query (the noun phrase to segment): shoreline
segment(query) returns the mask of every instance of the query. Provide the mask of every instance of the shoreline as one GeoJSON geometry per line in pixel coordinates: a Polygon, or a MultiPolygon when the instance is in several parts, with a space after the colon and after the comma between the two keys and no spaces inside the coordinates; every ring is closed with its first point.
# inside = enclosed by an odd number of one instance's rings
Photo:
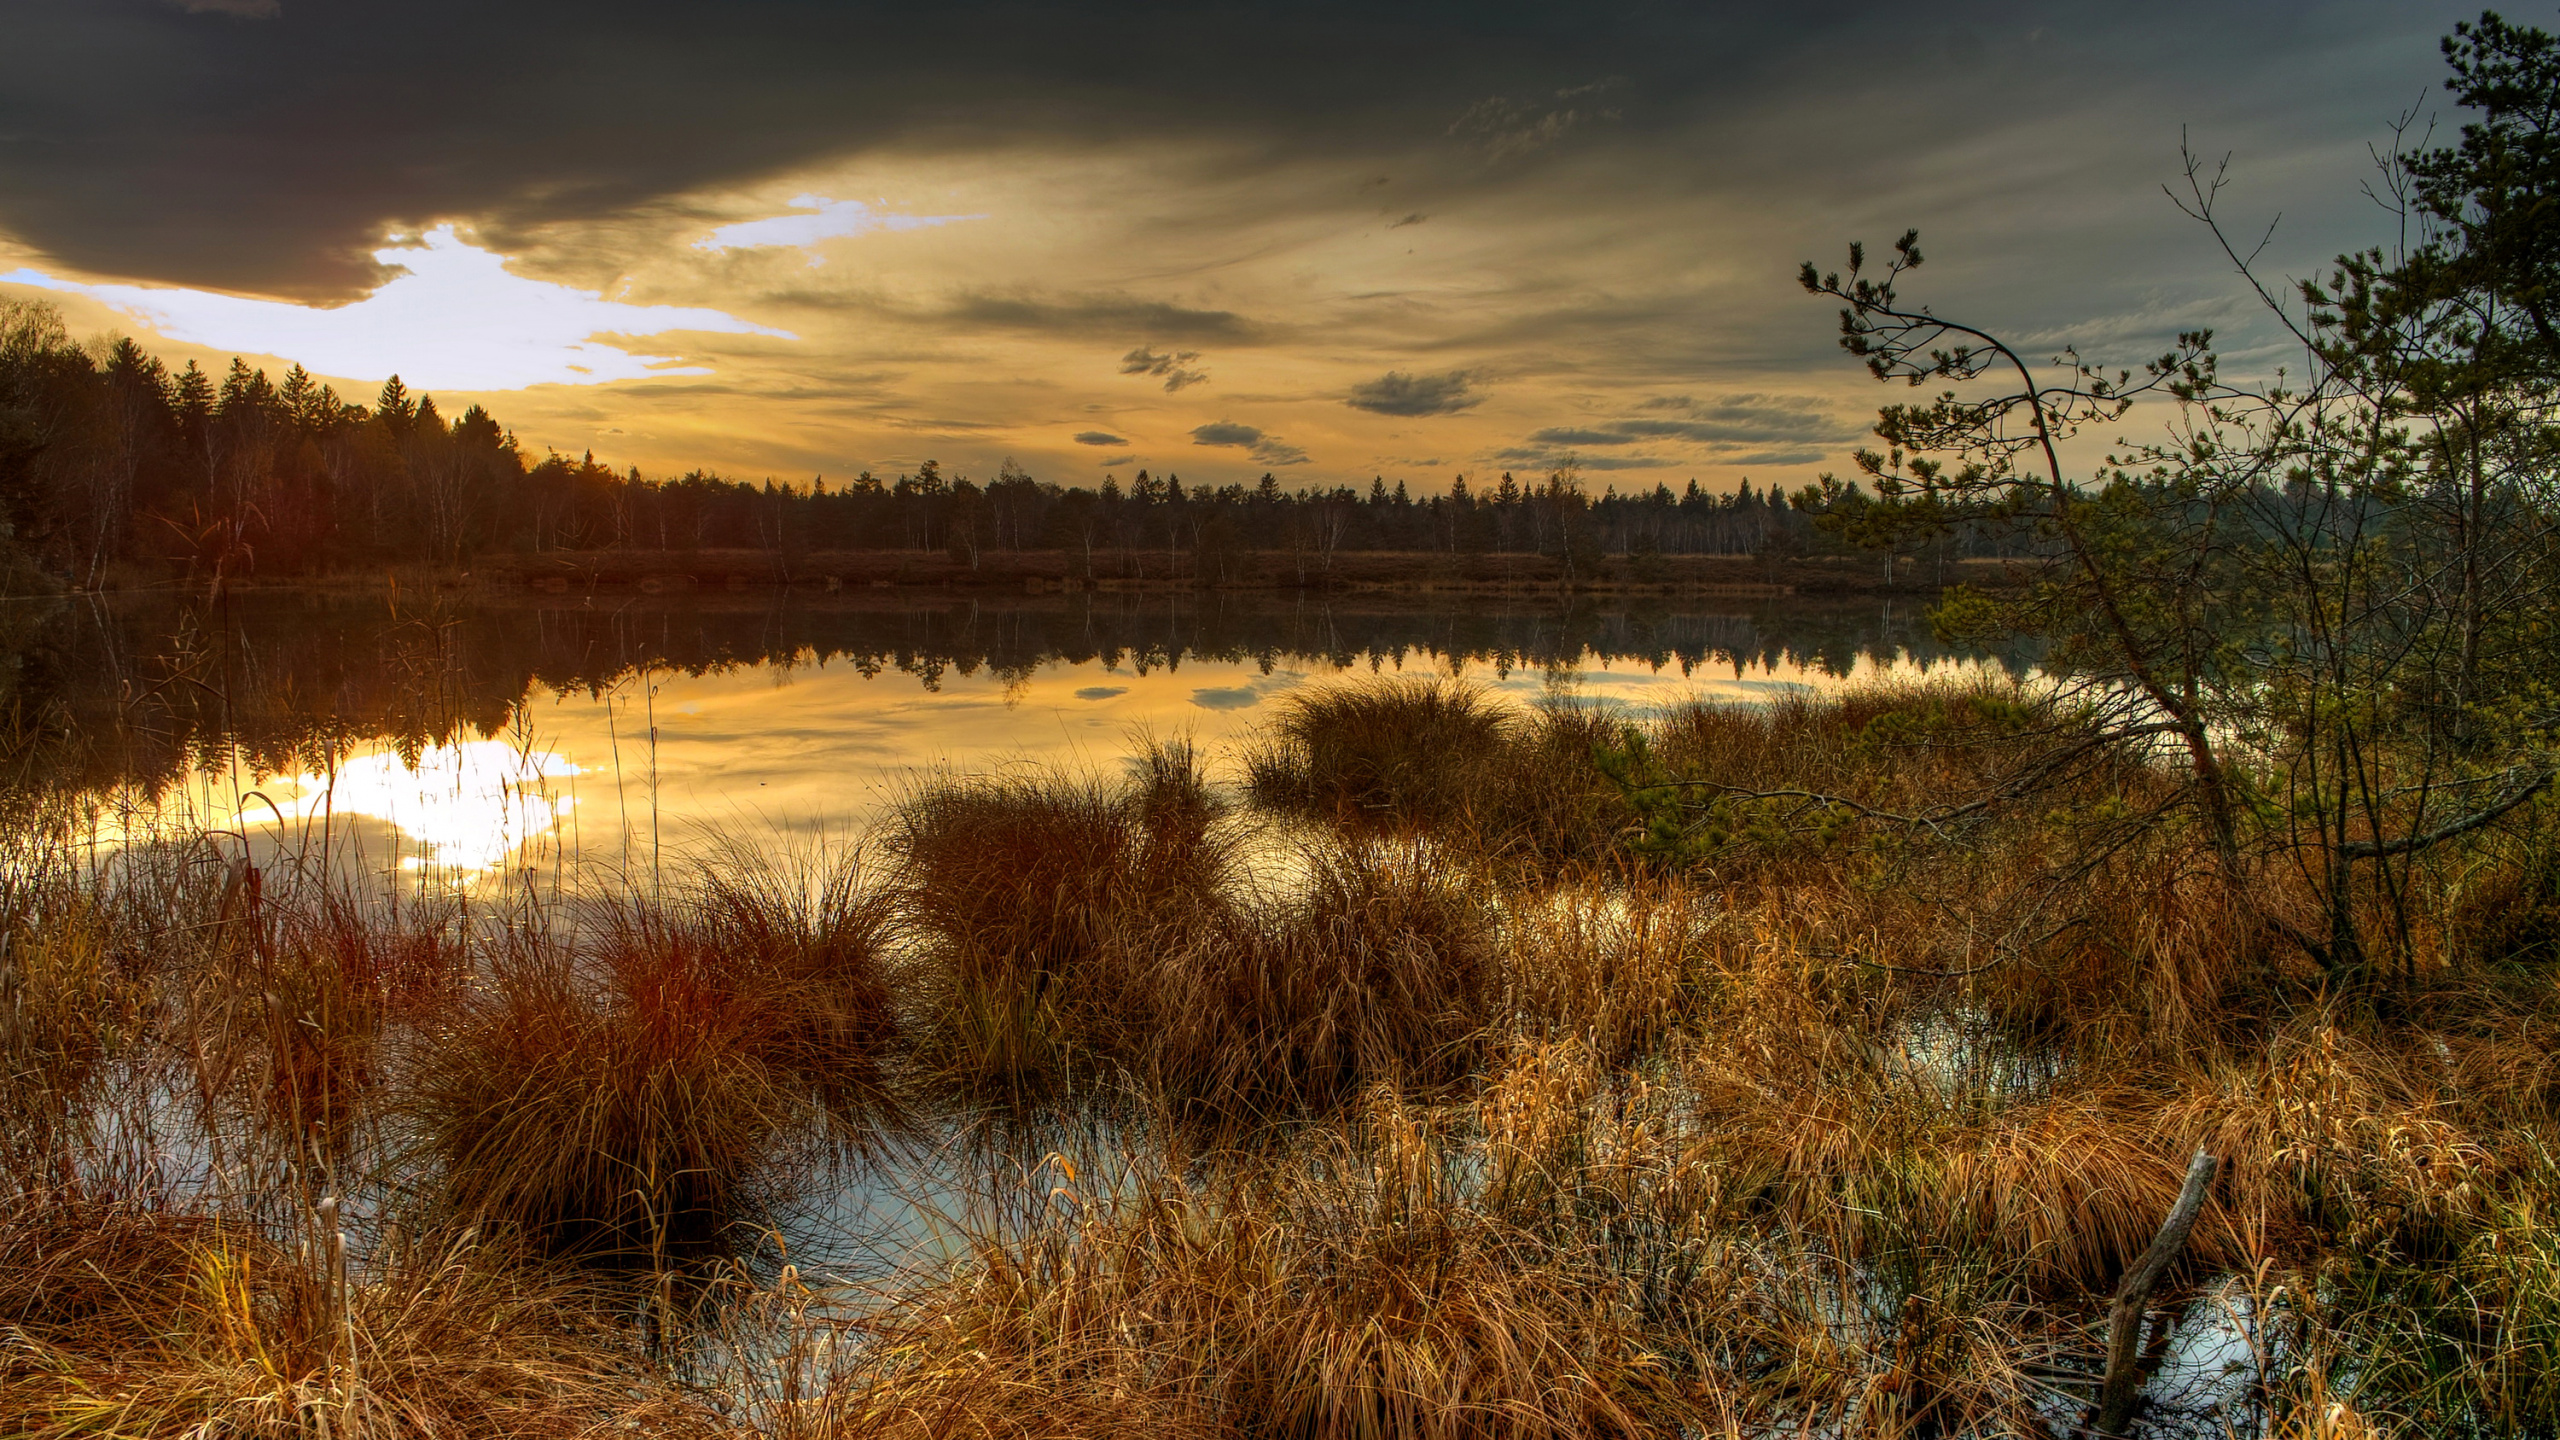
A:
{"type": "Polygon", "coordinates": [[[78,594],[190,592],[409,590],[496,592],[690,594],[787,590],[827,593],[915,590],[1047,594],[1298,592],[1486,596],[1668,596],[1742,600],[1931,596],[1956,583],[2000,585],[2012,561],[1969,559],[1938,565],[1904,562],[1891,576],[1877,556],[1771,558],[1725,555],[1612,556],[1575,575],[1557,557],[1528,554],[1449,555],[1443,552],[1352,552],[1322,562],[1287,552],[1250,552],[1234,557],[1216,578],[1203,579],[1185,557],[1133,551],[1091,556],[1060,550],[989,552],[972,563],[938,551],[775,552],[735,550],[615,551],[490,556],[461,569],[400,565],[299,576],[122,577],[78,594]]]}

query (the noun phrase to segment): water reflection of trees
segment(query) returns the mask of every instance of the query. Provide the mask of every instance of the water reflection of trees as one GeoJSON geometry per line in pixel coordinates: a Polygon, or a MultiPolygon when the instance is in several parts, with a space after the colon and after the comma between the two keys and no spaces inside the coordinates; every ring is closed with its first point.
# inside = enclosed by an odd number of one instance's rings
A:
{"type": "Polygon", "coordinates": [[[909,677],[931,691],[953,674],[1021,681],[1049,662],[1105,662],[1146,672],[1195,662],[1351,669],[1444,663],[1478,675],[1606,662],[1709,675],[1776,666],[1844,673],[1866,658],[1947,656],[1910,602],[1767,602],[1714,611],[1629,601],[1544,607],[1482,599],[1090,594],[1052,597],[750,596],[603,603],[480,597],[419,605],[373,595],[246,595],[212,607],[163,599],[69,600],[0,606],[0,739],[17,787],[167,785],[191,767],[227,761],[235,751],[260,770],[310,768],[350,744],[387,740],[410,753],[457,737],[501,735],[533,689],[598,692],[651,668],[697,675],[756,665],[847,664],[868,677],[909,677]]]}

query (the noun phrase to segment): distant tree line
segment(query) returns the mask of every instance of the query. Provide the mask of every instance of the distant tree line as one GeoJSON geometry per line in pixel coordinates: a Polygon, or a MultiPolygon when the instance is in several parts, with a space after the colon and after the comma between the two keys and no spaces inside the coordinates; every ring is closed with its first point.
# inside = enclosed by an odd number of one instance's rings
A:
{"type": "MultiPolygon", "coordinates": [[[[1407,551],[1554,556],[1572,573],[1611,557],[1661,554],[1792,555],[1844,550],[1859,540],[1869,496],[1852,484],[1710,493],[1696,484],[1593,496],[1571,468],[1527,479],[1456,477],[1445,491],[1417,497],[1404,481],[1287,490],[1274,476],[1213,488],[1145,472],[1088,489],[1038,481],[1010,461],[983,483],[924,462],[914,473],[796,484],[738,482],[701,470],[664,480],[554,453],[530,461],[507,428],[477,404],[451,420],[394,376],[369,406],[349,402],[296,365],[279,381],[235,358],[219,380],[192,362],[175,372],[128,338],[76,344],[51,305],[0,300],[0,517],[11,561],[83,587],[131,569],[151,575],[304,575],[391,563],[467,566],[478,557],[566,550],[942,551],[973,566],[990,551],[1059,550],[1088,570],[1107,553],[1123,571],[1161,553],[1171,569],[1213,580],[1246,552],[1407,551]]],[[[1952,514],[1902,546],[1920,560],[2007,552],[2008,529],[1952,514]]]]}

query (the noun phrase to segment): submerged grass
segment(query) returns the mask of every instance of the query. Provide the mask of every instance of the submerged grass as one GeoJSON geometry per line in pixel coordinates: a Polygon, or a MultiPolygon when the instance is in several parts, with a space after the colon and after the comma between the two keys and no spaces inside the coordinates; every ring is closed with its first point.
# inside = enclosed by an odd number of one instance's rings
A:
{"type": "Polygon", "coordinates": [[[2540,831],[2486,838],[2412,906],[2426,959],[2392,1005],[2342,1004],[2260,931],[2285,882],[2241,898],[2174,825],[2121,841],[2102,828],[2155,793],[2142,757],[2090,752],[2035,806],[1988,807],[1948,843],[1918,846],[1731,794],[1795,788],[1907,814],[2078,744],[2072,718],[1996,681],[1962,680],[1648,715],[1511,707],[1447,681],[1316,691],[1289,703],[1229,798],[1182,746],[1153,747],[1117,776],[1004,773],[920,785],[858,862],[778,869],[745,849],[708,855],[696,883],[569,906],[387,913],[315,882],[180,845],[97,866],[23,838],[0,871],[0,1053],[10,1176],[0,1194],[0,1434],[481,1434],[1449,1436],[2069,1434],[2093,1387],[2106,1304],[2204,1147],[2224,1162],[2199,1228],[2158,1296],[2147,1434],[2553,1433],[2560,1348],[2560,1009],[2536,928],[2549,871],[2540,831]],[[788,1215],[899,1183],[970,1198],[919,1216],[900,1263],[839,1275],[788,1215]]]}

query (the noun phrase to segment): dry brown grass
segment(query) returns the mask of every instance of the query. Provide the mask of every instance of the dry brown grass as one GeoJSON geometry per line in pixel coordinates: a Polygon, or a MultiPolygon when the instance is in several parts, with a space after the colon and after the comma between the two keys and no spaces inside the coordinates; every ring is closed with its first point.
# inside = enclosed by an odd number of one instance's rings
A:
{"type": "Polygon", "coordinates": [[[1010,1244],[985,1243],[951,1282],[918,1288],[863,1326],[867,1339],[901,1358],[896,1366],[835,1376],[824,1404],[825,1434],[1075,1434],[1575,1436],[1643,1434],[1664,1410],[1671,1379],[1640,1347],[1635,1320],[1613,1288],[1545,1262],[1534,1244],[1460,1202],[1429,1131],[1390,1104],[1366,1119],[1362,1139],[1339,1136],[1318,1147],[1296,1175],[1269,1176],[1277,1192],[1198,1188],[1158,1168],[1110,1194],[1081,1197],[1072,1219],[1010,1244]]]}
{"type": "Polygon", "coordinates": [[[675,899],[633,898],[596,908],[570,945],[529,945],[499,959],[481,990],[459,1006],[448,1031],[424,1050],[405,1099],[405,1121],[436,1164],[450,1208],[476,1222],[513,1228],[549,1250],[675,1260],[718,1249],[748,1211],[751,1185],[814,1154],[865,1147],[873,1128],[898,1121],[886,1064],[899,1028],[885,966],[886,902],[850,868],[830,873],[814,892],[750,873],[675,899]]]}
{"type": "Polygon", "coordinates": [[[1437,840],[1531,868],[1604,861],[1614,854],[1628,817],[1613,788],[1592,762],[1594,746],[1616,742],[1623,722],[1612,710],[1558,704],[1525,711],[1507,706],[1468,682],[1425,677],[1316,689],[1284,697],[1266,734],[1246,755],[1248,789],[1256,804],[1274,813],[1320,818],[1355,835],[1431,833],[1437,840]]]}
{"type": "MultiPolygon", "coordinates": [[[[2240,896],[2175,823],[2127,841],[2112,826],[2158,793],[2141,766],[2100,753],[2056,790],[1919,836],[1741,805],[1685,809],[1700,844],[1650,849],[1596,755],[1630,753],[1623,715],[1503,709],[1463,687],[1411,682],[1296,701],[1251,779],[1264,804],[1230,807],[1177,747],[1112,780],[1011,773],[919,788],[882,836],[886,866],[793,873],[725,852],[693,887],[555,914],[389,917],[280,880],[247,897],[215,866],[74,872],[5,895],[9,1134],[30,1159],[0,1206],[0,1431],[42,1434],[577,1433],[1320,1436],[2047,1433],[2095,1362],[2098,1316],[2203,1145],[2224,1169],[2164,1304],[2230,1297],[2264,1360],[2249,1433],[2548,1432],[2560,1423],[2560,1166],[2560,993],[2482,898],[2538,894],[2532,847],[2486,840],[2409,911],[2423,929],[2413,974],[2382,1002],[2329,998],[2263,923],[2306,902],[2282,875],[2240,896]],[[840,1288],[796,1249],[714,1262],[779,1193],[818,1194],[910,1126],[968,1127],[1035,1096],[1081,1137],[935,1155],[927,1179],[979,1197],[936,1222],[936,1261],[840,1288]],[[316,1206],[353,1186],[382,1211],[339,1271],[316,1206]],[[157,1147],[202,1138],[214,1162],[182,1186],[157,1147]],[[716,1422],[665,1384],[681,1370],[735,1403],[716,1422]]],[[[1835,794],[1904,813],[1996,781],[2072,724],[1995,682],[1969,680],[1637,720],[1649,761],[1670,776],[1835,794]]]]}
{"type": "Polygon", "coordinates": [[[1346,820],[1424,827],[1460,822],[1485,800],[1487,770],[1512,740],[1519,721],[1477,686],[1436,678],[1416,678],[1329,687],[1286,695],[1278,704],[1263,744],[1247,761],[1257,803],[1346,820]]]}
{"type": "Polygon", "coordinates": [[[888,845],[898,865],[896,904],[925,955],[925,1042],[930,1063],[963,1083],[1030,1092],[1056,1083],[1090,1050],[1094,1016],[1131,1015],[1146,1006],[1139,973],[1160,949],[1179,946],[1223,913],[1234,850],[1186,746],[1151,750],[1140,776],[1116,783],[1048,776],[1005,776],[930,784],[906,801],[891,824],[888,845]]]}
{"type": "Polygon", "coordinates": [[[1502,990],[1492,910],[1470,891],[1469,875],[1424,847],[1318,844],[1301,852],[1297,881],[1281,895],[1230,907],[1222,924],[1163,954],[1147,974],[1143,1029],[1122,1039],[1123,1053],[1165,1093],[1200,1113],[1234,1119],[1333,1105],[1382,1080],[1425,1090],[1472,1074],[1502,990]]]}
{"type": "Polygon", "coordinates": [[[629,1332],[570,1278],[539,1272],[468,1242],[413,1242],[374,1256],[357,1276],[317,1224],[289,1246],[215,1215],[56,1193],[17,1193],[0,1213],[0,1320],[12,1342],[0,1354],[0,1409],[13,1436],[150,1436],[581,1435],[607,1424],[638,1433],[709,1434],[700,1408],[650,1375],[629,1332]]]}

